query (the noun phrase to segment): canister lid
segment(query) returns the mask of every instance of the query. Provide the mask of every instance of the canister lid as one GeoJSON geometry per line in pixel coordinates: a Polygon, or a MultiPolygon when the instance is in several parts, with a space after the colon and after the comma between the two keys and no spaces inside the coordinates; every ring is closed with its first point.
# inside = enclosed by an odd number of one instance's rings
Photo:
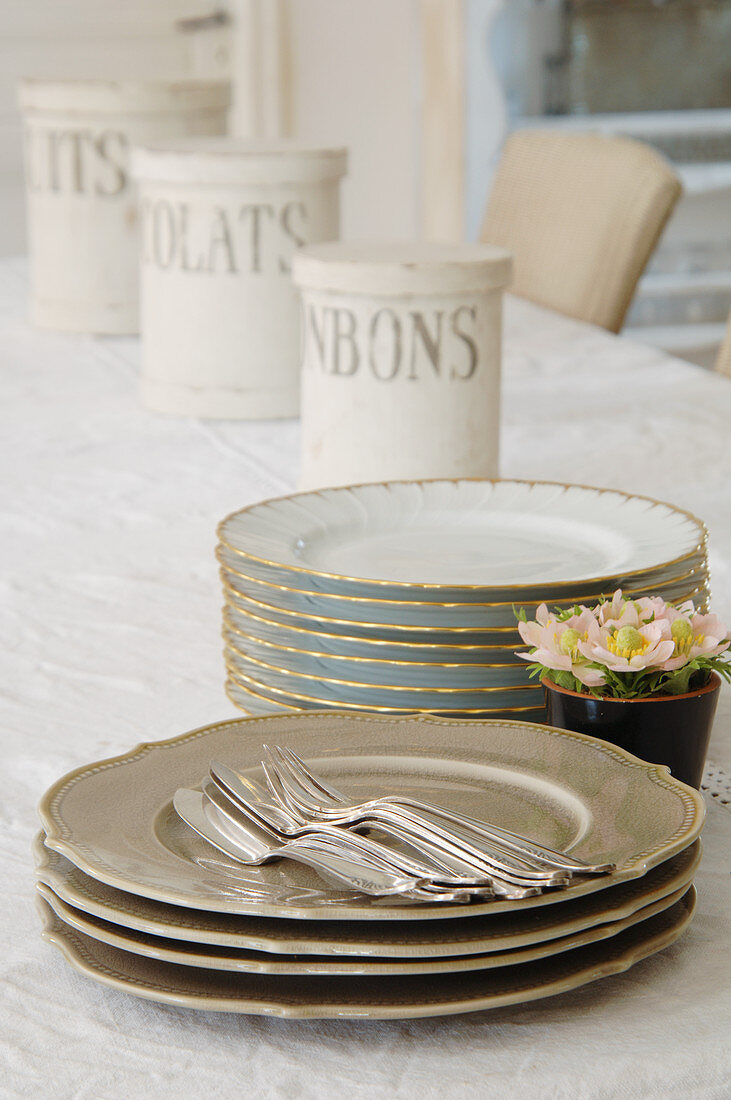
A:
{"type": "Polygon", "coordinates": [[[143,113],[148,112],[171,113],[192,110],[227,108],[231,101],[231,82],[224,80],[109,80],[98,79],[68,80],[22,79],[18,85],[18,97],[21,110],[72,113],[106,112],[113,113],[143,113]]]}
{"type": "Polygon", "coordinates": [[[473,243],[449,244],[421,242],[329,242],[304,248],[295,253],[292,264],[294,282],[302,288],[390,296],[418,293],[448,293],[504,287],[510,282],[512,271],[512,256],[508,251],[489,245],[473,243]]]}
{"type": "Polygon", "coordinates": [[[315,147],[291,141],[251,141],[222,137],[186,137],[155,141],[133,148],[131,161],[133,175],[140,181],[183,184],[272,184],[292,182],[314,182],[343,176],[347,169],[347,149],[341,148],[315,147]]]}

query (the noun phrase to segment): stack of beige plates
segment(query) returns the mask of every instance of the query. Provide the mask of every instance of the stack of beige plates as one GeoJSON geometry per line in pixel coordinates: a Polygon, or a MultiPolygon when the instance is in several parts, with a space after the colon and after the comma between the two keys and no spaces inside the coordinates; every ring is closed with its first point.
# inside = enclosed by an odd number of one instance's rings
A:
{"type": "Polygon", "coordinates": [[[202,1009],[300,1017],[414,1017],[473,1011],[546,997],[624,970],[676,940],[691,920],[695,899],[692,878],[699,861],[703,803],[698,793],[671,778],[667,770],[644,763],[603,742],[539,725],[520,722],[454,722],[437,718],[396,718],[323,712],[220,723],[171,740],[139,746],[124,756],[90,765],[65,776],[48,791],[40,806],[44,830],[36,842],[37,879],[46,936],[77,970],[104,984],[148,999],[202,1009]],[[233,861],[201,839],[177,817],[171,800],[177,787],[198,787],[214,758],[260,780],[263,742],[295,748],[321,776],[357,799],[380,794],[410,795],[473,815],[580,858],[615,863],[617,871],[523,900],[432,904],[391,897],[375,898],[330,887],[309,868],[287,860],[252,868],[233,861]]]}
{"type": "Polygon", "coordinates": [[[593,603],[621,588],[630,597],[654,593],[674,602],[692,598],[699,608],[708,604],[708,579],[705,526],[691,515],[669,505],[620,492],[549,483],[480,480],[383,483],[297,494],[247,507],[220,523],[218,553],[224,587],[224,632],[228,695],[237,706],[254,715],[327,707],[384,713],[431,712],[445,715],[542,718],[542,690],[515,651],[522,643],[516,628],[515,607],[524,607],[530,618],[541,601],[560,608],[593,603]]]}

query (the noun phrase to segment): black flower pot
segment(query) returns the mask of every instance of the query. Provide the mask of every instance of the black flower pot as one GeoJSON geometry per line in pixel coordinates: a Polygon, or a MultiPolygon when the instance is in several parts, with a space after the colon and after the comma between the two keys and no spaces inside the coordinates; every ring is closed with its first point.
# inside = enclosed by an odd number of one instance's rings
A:
{"type": "Polygon", "coordinates": [[[558,687],[546,678],[542,681],[545,693],[548,725],[591,735],[614,744],[647,761],[668,766],[673,776],[699,790],[722,679],[714,672],[710,679],[704,687],[683,695],[668,695],[627,700],[597,697],[558,687]]]}

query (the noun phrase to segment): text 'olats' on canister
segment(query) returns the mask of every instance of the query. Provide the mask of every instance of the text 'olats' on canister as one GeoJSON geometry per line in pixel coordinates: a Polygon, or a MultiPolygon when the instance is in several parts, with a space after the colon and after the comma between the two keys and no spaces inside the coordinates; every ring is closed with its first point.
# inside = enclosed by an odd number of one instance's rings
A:
{"type": "Polygon", "coordinates": [[[299,414],[299,304],[290,274],[294,250],[311,243],[336,239],[339,234],[339,191],[347,160],[346,150],[308,147],[287,142],[255,143],[229,140],[156,143],[133,151],[133,168],[139,184],[142,231],[142,397],[148,407],[171,414],[229,418],[293,417],[299,414]]]}

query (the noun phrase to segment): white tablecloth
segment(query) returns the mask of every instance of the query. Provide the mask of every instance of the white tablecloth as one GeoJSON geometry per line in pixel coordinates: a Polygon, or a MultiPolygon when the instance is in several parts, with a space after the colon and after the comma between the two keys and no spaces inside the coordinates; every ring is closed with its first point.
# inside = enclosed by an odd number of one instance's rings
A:
{"type": "MultiPolygon", "coordinates": [[[[295,485],[299,431],[296,422],[245,424],[166,419],[142,410],[136,394],[137,340],[74,337],[33,331],[26,322],[24,265],[0,264],[1,480],[0,484],[3,683],[0,731],[0,828],[2,961],[0,965],[0,1095],[35,1097],[346,1097],[728,1097],[731,1093],[727,1029],[730,1003],[728,847],[730,812],[710,797],[697,914],[689,932],[673,947],[622,975],[549,1000],[484,1014],[409,1022],[300,1022],[200,1013],[158,1006],[104,988],[76,974],[39,936],[29,845],[38,825],[35,808],[42,790],[72,767],[233,714],[222,688],[219,585],[213,553],[216,520],[241,505],[290,490],[295,485]]],[[[645,493],[687,507],[709,523],[715,610],[731,619],[731,515],[729,510],[731,383],[649,349],[512,299],[506,309],[502,475],[581,482],[645,493]]],[[[731,763],[731,693],[724,691],[711,747],[711,760],[724,769],[731,763]]]]}

